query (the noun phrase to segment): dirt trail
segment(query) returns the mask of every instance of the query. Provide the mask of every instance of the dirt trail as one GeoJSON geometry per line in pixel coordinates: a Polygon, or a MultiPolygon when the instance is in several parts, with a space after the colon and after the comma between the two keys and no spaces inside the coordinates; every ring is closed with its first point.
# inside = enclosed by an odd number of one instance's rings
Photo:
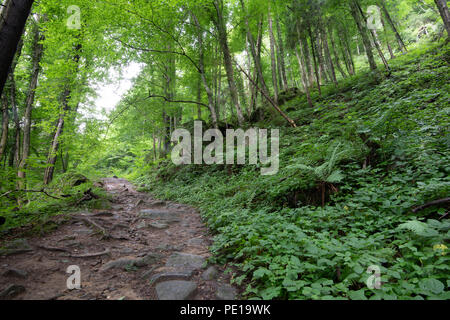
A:
{"type": "Polygon", "coordinates": [[[234,299],[237,291],[228,285],[229,279],[218,266],[206,266],[206,260],[210,255],[208,247],[211,243],[206,227],[202,223],[199,213],[193,208],[184,205],[152,199],[148,194],[136,192],[128,180],[109,178],[103,180],[106,189],[112,196],[112,209],[73,213],[68,220],[66,217],[57,229],[44,237],[33,237],[0,244],[12,248],[9,252],[0,252],[0,299],[80,299],[84,300],[97,299],[103,300],[110,299],[176,299],[181,300],[234,299]],[[79,266],[81,273],[81,289],[67,290],[67,280],[71,275],[65,272],[70,265],[79,266]]]}

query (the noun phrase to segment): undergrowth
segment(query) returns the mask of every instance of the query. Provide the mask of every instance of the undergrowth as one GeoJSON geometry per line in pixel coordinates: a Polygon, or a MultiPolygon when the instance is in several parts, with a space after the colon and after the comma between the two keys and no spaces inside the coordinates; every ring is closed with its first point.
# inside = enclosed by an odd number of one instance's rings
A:
{"type": "MultiPolygon", "coordinates": [[[[135,170],[131,178],[157,196],[194,205],[200,208],[206,222],[216,237],[212,250],[215,262],[226,263],[238,271],[233,277],[234,283],[245,286],[244,297],[255,299],[450,299],[448,243],[450,238],[450,224],[447,219],[449,205],[433,206],[413,214],[412,208],[450,195],[449,79],[449,45],[420,48],[391,61],[392,73],[364,73],[342,81],[338,88],[326,86],[322,97],[313,94],[315,105],[313,109],[308,108],[305,97],[300,96],[283,107],[300,126],[296,128],[281,128],[280,149],[280,172],[273,176],[261,176],[257,166],[188,166],[176,167],[169,161],[135,170]],[[369,266],[378,266],[381,271],[381,289],[369,289],[366,283],[372,273],[366,272],[369,266]]],[[[271,118],[258,124],[262,128],[278,127],[280,120],[271,118]]]]}

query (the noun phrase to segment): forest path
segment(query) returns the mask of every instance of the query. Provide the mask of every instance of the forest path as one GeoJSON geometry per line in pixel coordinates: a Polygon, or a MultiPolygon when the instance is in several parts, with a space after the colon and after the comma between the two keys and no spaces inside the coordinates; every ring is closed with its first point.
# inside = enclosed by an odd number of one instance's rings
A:
{"type": "Polygon", "coordinates": [[[105,188],[112,196],[112,210],[93,210],[75,213],[69,216],[61,216],[54,219],[59,225],[54,231],[42,237],[37,236],[25,239],[16,239],[3,244],[0,254],[0,299],[48,299],[115,300],[119,299],[144,300],[168,299],[173,300],[187,300],[234,299],[237,291],[229,285],[229,278],[217,265],[205,268],[211,242],[207,229],[202,222],[198,211],[188,206],[153,199],[147,194],[137,192],[129,182],[123,179],[107,178],[103,180],[105,188]],[[67,289],[67,281],[72,274],[66,273],[68,266],[79,266],[81,276],[81,288],[73,290],[67,289]]]}

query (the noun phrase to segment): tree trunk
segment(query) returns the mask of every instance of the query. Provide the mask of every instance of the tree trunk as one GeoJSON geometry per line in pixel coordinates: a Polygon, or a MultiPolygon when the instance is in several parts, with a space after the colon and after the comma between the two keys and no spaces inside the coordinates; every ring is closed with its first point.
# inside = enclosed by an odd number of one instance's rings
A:
{"type": "Polygon", "coordinates": [[[340,64],[339,60],[339,56],[336,49],[336,46],[334,38],[333,31],[331,24],[329,24],[328,27],[330,40],[334,58],[334,62],[336,67],[341,74],[343,78],[346,78],[346,75],[340,64]]]}
{"type": "MultiPolygon", "coordinates": [[[[390,67],[386,59],[382,50],[380,41],[379,41],[377,33],[375,29],[370,29],[370,34],[372,35],[372,39],[378,53],[384,65],[387,70],[390,70],[390,67]]],[[[363,18],[364,24],[367,25],[367,20],[363,11],[358,1],[356,0],[355,3],[360,13],[363,18]]]]}
{"type": "Polygon", "coordinates": [[[381,18],[381,22],[383,27],[386,44],[391,58],[391,59],[395,59],[395,54],[394,54],[391,46],[390,43],[387,31],[384,20],[385,19],[381,18]]]}
{"type": "Polygon", "coordinates": [[[268,21],[269,28],[270,48],[271,63],[272,75],[272,80],[274,91],[274,100],[278,105],[278,96],[279,92],[278,91],[277,72],[277,68],[275,48],[276,44],[275,43],[275,39],[273,31],[273,23],[271,15],[270,5],[269,4],[268,21]]]}
{"type": "Polygon", "coordinates": [[[314,69],[317,86],[318,90],[319,96],[321,96],[321,89],[319,72],[318,68],[317,63],[314,41],[313,34],[312,36],[311,26],[308,26],[308,31],[311,44],[312,53],[314,65],[314,69]]]}
{"type": "Polygon", "coordinates": [[[0,96],[2,95],[3,89],[7,79],[10,69],[12,63],[28,17],[30,13],[33,2],[33,0],[10,0],[5,3],[6,6],[2,13],[3,19],[0,19],[0,96]]]}
{"type": "Polygon", "coordinates": [[[5,153],[8,137],[9,121],[9,112],[8,105],[9,107],[7,96],[6,94],[3,94],[1,98],[2,112],[2,133],[0,139],[0,162],[3,158],[3,154],[5,153]]]}
{"type": "MultiPolygon", "coordinates": [[[[59,150],[61,137],[63,133],[66,118],[71,111],[69,103],[70,98],[72,93],[70,89],[66,88],[62,95],[62,112],[61,112],[55,129],[55,133],[53,137],[49,153],[47,159],[47,166],[44,173],[44,184],[47,185],[53,180],[54,172],[57,159],[57,155],[59,150]]],[[[75,54],[73,58],[76,68],[75,73],[77,73],[79,68],[80,52],[82,48],[81,44],[75,47],[75,54]]],[[[78,106],[76,106],[73,111],[77,112],[78,106]]],[[[60,160],[64,161],[63,159],[60,160]]]]}
{"type": "Polygon", "coordinates": [[[39,75],[40,69],[40,61],[42,56],[43,50],[43,46],[40,42],[43,38],[39,31],[39,27],[38,22],[33,25],[33,35],[34,33],[32,49],[33,47],[32,64],[31,77],[27,94],[25,106],[23,143],[22,158],[19,165],[18,176],[22,181],[19,180],[19,188],[23,188],[24,179],[26,178],[25,170],[27,166],[27,161],[29,156],[30,150],[31,123],[32,117],[32,111],[34,102],[35,92],[39,75]]]}
{"type": "Polygon", "coordinates": [[[288,88],[288,83],[286,74],[285,57],[284,49],[284,45],[282,37],[281,29],[278,18],[277,18],[275,22],[276,26],[278,42],[278,61],[281,75],[281,79],[283,90],[287,90],[288,88]]]}
{"type": "Polygon", "coordinates": [[[363,22],[362,17],[359,11],[359,6],[356,0],[350,0],[350,8],[351,12],[363,41],[363,44],[365,49],[369,64],[371,70],[376,70],[377,68],[373,54],[370,40],[367,29],[367,25],[363,22]]]}
{"type": "Polygon", "coordinates": [[[57,158],[57,153],[59,148],[60,142],[60,138],[63,132],[65,118],[66,114],[69,110],[68,102],[70,98],[70,91],[66,90],[63,95],[63,111],[60,116],[57,123],[55,132],[53,137],[52,142],[48,156],[47,162],[47,166],[44,173],[44,184],[47,185],[53,180],[54,171],[57,158]]]}
{"type": "Polygon", "coordinates": [[[218,32],[219,42],[221,46],[224,58],[224,63],[227,75],[231,98],[234,105],[236,109],[238,120],[240,125],[243,125],[244,121],[245,121],[243,115],[240,105],[238,95],[237,89],[234,78],[234,74],[232,58],[228,45],[226,24],[225,23],[223,15],[223,0],[215,0],[214,3],[217,15],[217,20],[214,19],[216,26],[218,32]]]}
{"type": "Polygon", "coordinates": [[[312,109],[313,105],[312,100],[310,94],[309,88],[307,84],[307,75],[305,66],[304,51],[300,34],[299,26],[297,24],[297,29],[300,39],[298,46],[295,50],[301,72],[302,83],[304,88],[308,103],[308,104],[312,109]]]}
{"type": "Polygon", "coordinates": [[[328,63],[328,65],[330,73],[331,80],[332,80],[335,86],[337,86],[337,80],[334,66],[328,44],[328,38],[327,33],[324,27],[323,28],[323,23],[324,22],[320,21],[321,29],[322,41],[324,49],[325,56],[328,63]]]}
{"type": "MultiPolygon", "coordinates": [[[[198,76],[197,89],[197,101],[200,102],[202,97],[201,90],[202,82],[202,78],[200,72],[198,76]]],[[[196,106],[197,110],[197,120],[201,120],[202,118],[202,113],[201,106],[196,106]]],[[[194,112],[193,114],[193,119],[194,117],[194,112]]],[[[195,108],[194,109],[195,111],[195,108]]]]}
{"type": "Polygon", "coordinates": [[[320,30],[316,29],[315,47],[316,49],[319,67],[319,73],[322,80],[327,81],[328,81],[328,79],[325,68],[325,64],[324,59],[322,47],[320,37],[320,30]]]}
{"type": "MultiPolygon", "coordinates": [[[[249,106],[247,110],[248,114],[248,118],[250,119],[256,103],[255,98],[256,89],[255,88],[250,80],[248,80],[248,84],[250,95],[250,97],[249,106]]],[[[248,67],[248,71],[247,71],[249,75],[253,75],[253,79],[255,78],[254,75],[255,74],[252,70],[251,56],[250,51],[248,38],[246,36],[246,54],[248,67]]]]}
{"type": "MultiPolygon", "coordinates": [[[[191,15],[198,29],[197,40],[199,44],[199,70],[202,82],[208,97],[208,107],[210,111],[211,119],[214,127],[218,129],[218,119],[214,103],[214,98],[213,93],[211,89],[208,84],[205,72],[204,61],[203,32],[200,26],[200,24],[196,16],[192,12],[191,15]]],[[[219,73],[221,73],[221,69],[219,69],[219,73]]]]}
{"type": "Polygon", "coordinates": [[[23,44],[23,39],[19,43],[16,55],[13,62],[9,76],[10,90],[10,98],[14,124],[15,125],[14,134],[14,142],[13,146],[11,150],[10,163],[10,167],[18,167],[20,160],[20,121],[18,115],[18,108],[16,102],[16,91],[15,74],[15,70],[22,52],[23,44]]]}
{"type": "MultiPolygon", "coordinates": [[[[265,95],[269,96],[269,91],[266,84],[264,79],[263,74],[260,57],[256,51],[255,41],[251,32],[249,23],[247,15],[246,15],[245,20],[245,22],[247,30],[247,35],[250,43],[250,47],[256,70],[261,88],[265,95]]],[[[245,13],[246,14],[246,12],[243,0],[240,0],[242,8],[245,13]]],[[[262,44],[257,44],[260,45],[262,44]]]]}
{"type": "MultiPolygon", "coordinates": [[[[352,51],[349,42],[348,32],[344,24],[339,24],[340,29],[342,33],[343,37],[340,37],[342,47],[348,60],[349,66],[350,71],[349,72],[350,75],[354,75],[356,72],[352,51]]],[[[356,42],[357,44],[357,48],[359,48],[358,42],[356,42]]]]}
{"type": "Polygon", "coordinates": [[[448,2],[445,0],[434,0],[437,6],[442,19],[444,23],[444,25],[446,29],[448,38],[450,38],[450,16],[448,7],[446,2],[448,2]]]}
{"type": "Polygon", "coordinates": [[[390,15],[385,5],[384,0],[379,0],[379,4],[388,22],[394,33],[398,43],[400,50],[404,53],[408,52],[407,51],[407,49],[390,15]]]}

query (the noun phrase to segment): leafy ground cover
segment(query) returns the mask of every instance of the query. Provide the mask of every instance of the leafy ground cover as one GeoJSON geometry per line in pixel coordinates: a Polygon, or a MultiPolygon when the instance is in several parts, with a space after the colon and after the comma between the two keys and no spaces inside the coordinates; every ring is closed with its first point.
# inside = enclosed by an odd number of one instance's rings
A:
{"type": "MultiPolygon", "coordinates": [[[[449,79],[450,46],[442,45],[417,48],[391,62],[392,73],[362,73],[341,82],[338,87],[327,86],[320,98],[314,93],[314,109],[309,108],[304,97],[300,96],[284,105],[284,110],[301,125],[297,128],[280,128],[280,172],[273,176],[260,176],[259,168],[254,166],[188,166],[176,167],[169,161],[159,163],[157,167],[140,166],[129,177],[157,196],[194,205],[201,209],[204,219],[216,236],[212,249],[216,262],[228,263],[235,283],[244,285],[246,298],[258,299],[449,299],[449,265],[448,247],[450,224],[446,218],[449,206],[444,204],[429,207],[414,213],[412,209],[436,199],[442,199],[450,194],[449,79]],[[372,273],[365,272],[372,265],[379,266],[381,273],[381,289],[369,289],[366,283],[372,273]]],[[[280,120],[272,115],[256,125],[263,128],[279,128],[280,120]]]]}

